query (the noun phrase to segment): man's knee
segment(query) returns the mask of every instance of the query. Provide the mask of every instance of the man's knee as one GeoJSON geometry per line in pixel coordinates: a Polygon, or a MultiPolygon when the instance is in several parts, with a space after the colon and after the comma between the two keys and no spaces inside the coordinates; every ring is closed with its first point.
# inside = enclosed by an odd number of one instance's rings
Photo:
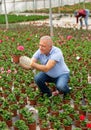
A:
{"type": "Polygon", "coordinates": [[[35,75],[34,80],[36,83],[40,80],[39,79],[38,75],[35,75]]]}

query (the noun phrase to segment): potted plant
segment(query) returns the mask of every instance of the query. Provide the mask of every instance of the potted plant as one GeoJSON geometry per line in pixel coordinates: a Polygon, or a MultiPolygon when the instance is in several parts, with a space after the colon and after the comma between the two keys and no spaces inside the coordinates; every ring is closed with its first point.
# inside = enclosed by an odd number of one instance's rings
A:
{"type": "Polygon", "coordinates": [[[82,115],[80,115],[79,119],[80,117],[80,124],[81,128],[87,130],[87,121],[86,116],[82,115]]]}
{"type": "Polygon", "coordinates": [[[20,56],[23,54],[24,56],[24,46],[20,45],[17,45],[15,49],[13,50],[12,59],[13,62],[18,63],[19,61],[20,56]]]}
{"type": "Polygon", "coordinates": [[[44,99],[43,104],[48,110],[49,113],[51,109],[51,101],[48,97],[47,95],[44,99]]]}
{"type": "Polygon", "coordinates": [[[48,115],[48,119],[50,126],[50,128],[54,128],[54,123],[59,119],[54,115],[48,115]]]}
{"type": "Polygon", "coordinates": [[[91,120],[91,106],[89,105],[88,104],[87,114],[87,118],[90,122],[91,120]]]}
{"type": "Polygon", "coordinates": [[[62,126],[61,122],[59,121],[61,120],[56,120],[53,125],[53,128],[57,130],[58,130],[61,129],[59,130],[63,129],[62,126]]]}
{"type": "Polygon", "coordinates": [[[87,109],[88,111],[88,106],[86,105],[80,105],[79,108],[79,114],[87,115],[86,114],[87,109]]]}
{"type": "Polygon", "coordinates": [[[36,98],[37,94],[36,96],[36,91],[32,91],[28,96],[28,99],[30,103],[30,105],[36,105],[36,98]]]}
{"type": "Polygon", "coordinates": [[[26,103],[22,97],[20,97],[19,100],[18,104],[20,108],[21,108],[25,107],[26,103]]]}
{"type": "Polygon", "coordinates": [[[73,128],[73,130],[83,130],[80,128],[73,128]]]}
{"type": "Polygon", "coordinates": [[[7,128],[7,124],[3,121],[1,122],[0,123],[0,130],[9,130],[7,128]]]}
{"type": "Polygon", "coordinates": [[[19,87],[18,89],[19,86],[15,87],[13,90],[13,92],[15,95],[18,102],[20,97],[21,92],[19,87]]]}
{"type": "Polygon", "coordinates": [[[9,104],[7,100],[8,99],[5,99],[2,104],[1,108],[6,109],[10,108],[9,107],[9,104]]]}
{"type": "Polygon", "coordinates": [[[87,121],[85,120],[83,121],[81,121],[80,125],[82,129],[87,130],[87,121]]]}
{"type": "Polygon", "coordinates": [[[79,113],[75,112],[74,115],[74,124],[76,127],[80,127],[80,124],[79,113]]]}
{"type": "Polygon", "coordinates": [[[54,115],[58,116],[59,114],[60,106],[59,106],[55,104],[51,104],[51,107],[50,112],[53,116],[54,115]]]}
{"type": "Polygon", "coordinates": [[[28,126],[30,130],[36,130],[36,120],[34,116],[32,115],[30,116],[28,116],[27,121],[28,126]]]}
{"type": "Polygon", "coordinates": [[[43,119],[40,125],[40,130],[48,130],[49,129],[49,125],[48,121],[43,119]]]}
{"type": "Polygon", "coordinates": [[[26,107],[24,107],[19,110],[20,118],[23,119],[21,118],[26,119],[30,116],[30,118],[32,114],[30,110],[29,112],[29,109],[26,107]]]}
{"type": "Polygon", "coordinates": [[[21,93],[20,96],[20,100],[23,99],[25,103],[26,105],[27,103],[27,94],[23,93],[21,93]]]}
{"type": "Polygon", "coordinates": [[[67,112],[64,111],[59,113],[59,117],[57,118],[59,118],[62,123],[64,118],[65,119],[67,116],[68,115],[67,112]]]}
{"type": "Polygon", "coordinates": [[[17,102],[16,98],[14,93],[10,93],[7,98],[7,100],[10,104],[14,103],[13,104],[17,102]]]}
{"type": "Polygon", "coordinates": [[[3,116],[3,111],[4,111],[1,107],[0,110],[0,121],[3,121],[3,117],[2,114],[3,116]]]}
{"type": "Polygon", "coordinates": [[[4,100],[1,96],[0,99],[0,106],[1,106],[4,100]]]}
{"type": "Polygon", "coordinates": [[[42,106],[40,107],[36,107],[36,108],[38,111],[39,122],[41,123],[42,120],[47,118],[48,110],[46,107],[42,106]]]}
{"type": "Polygon", "coordinates": [[[70,130],[72,130],[72,126],[73,122],[72,118],[69,116],[67,116],[64,120],[63,118],[63,123],[65,130],[69,127],[70,130]]]}
{"type": "Polygon", "coordinates": [[[19,109],[19,105],[17,104],[12,104],[9,106],[9,110],[12,112],[13,116],[17,116],[17,112],[19,109]]]}
{"type": "Polygon", "coordinates": [[[7,125],[9,126],[7,127],[11,127],[12,125],[12,113],[7,110],[4,110],[2,116],[4,120],[5,120],[7,125]]]}
{"type": "Polygon", "coordinates": [[[70,94],[66,94],[65,98],[64,96],[63,98],[63,102],[64,104],[69,103],[70,103],[71,97],[71,95],[70,94]]]}
{"type": "Polygon", "coordinates": [[[19,129],[20,130],[29,130],[29,129],[24,120],[16,120],[13,125],[14,127],[19,129]]]}
{"type": "Polygon", "coordinates": [[[61,101],[62,103],[62,97],[59,96],[61,95],[56,95],[58,96],[53,96],[51,99],[52,103],[55,104],[59,105],[60,106],[61,101]]]}

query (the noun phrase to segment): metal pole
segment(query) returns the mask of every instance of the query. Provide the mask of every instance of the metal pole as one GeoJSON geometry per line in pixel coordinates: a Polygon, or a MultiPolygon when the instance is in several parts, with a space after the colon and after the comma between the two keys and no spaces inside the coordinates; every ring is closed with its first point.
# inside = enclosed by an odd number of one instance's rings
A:
{"type": "Polygon", "coordinates": [[[58,6],[59,4],[58,8],[58,12],[60,16],[60,0],[58,0],[58,6]]]}
{"type": "Polygon", "coordinates": [[[35,0],[33,0],[33,13],[35,13],[35,0]]]}
{"type": "Polygon", "coordinates": [[[85,0],[83,2],[83,9],[85,9],[85,0]]]}
{"type": "Polygon", "coordinates": [[[5,0],[4,1],[5,14],[6,25],[6,29],[8,29],[9,25],[8,27],[8,19],[7,15],[6,4],[5,0]]]}
{"type": "Polygon", "coordinates": [[[45,8],[45,0],[44,1],[44,10],[45,8]]]}
{"type": "Polygon", "coordinates": [[[52,13],[51,4],[51,0],[49,0],[49,14],[50,26],[50,35],[52,38],[53,34],[53,30],[52,17],[52,13]]]}
{"type": "Polygon", "coordinates": [[[27,12],[27,0],[25,0],[25,4],[26,8],[25,6],[27,12]]]}
{"type": "Polygon", "coordinates": [[[15,0],[13,0],[13,1],[14,13],[15,11],[15,0]]]}

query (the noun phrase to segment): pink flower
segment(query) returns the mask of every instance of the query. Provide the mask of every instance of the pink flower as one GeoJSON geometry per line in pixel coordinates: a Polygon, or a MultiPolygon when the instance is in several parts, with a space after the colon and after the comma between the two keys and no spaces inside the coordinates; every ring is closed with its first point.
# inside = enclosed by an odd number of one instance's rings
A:
{"type": "Polygon", "coordinates": [[[17,70],[14,70],[14,74],[18,73],[17,72],[17,70]]]}
{"type": "Polygon", "coordinates": [[[87,123],[87,128],[91,128],[91,123],[87,123]]]}
{"type": "Polygon", "coordinates": [[[7,71],[8,74],[12,72],[11,71],[10,69],[8,70],[7,71]]]}
{"type": "Polygon", "coordinates": [[[24,46],[21,46],[21,45],[17,47],[17,50],[23,51],[24,50],[24,46]]]}
{"type": "Polygon", "coordinates": [[[2,43],[3,42],[0,38],[0,43],[2,43]]]}
{"type": "Polygon", "coordinates": [[[10,37],[6,36],[6,40],[9,40],[9,38],[10,37]]]}
{"type": "Polygon", "coordinates": [[[0,69],[2,71],[4,71],[4,68],[2,66],[0,69]]]}
{"type": "Polygon", "coordinates": [[[71,37],[73,36],[69,35],[67,36],[67,40],[69,40],[73,38],[71,37]]]}
{"type": "Polygon", "coordinates": [[[12,37],[11,40],[14,41],[15,41],[14,37],[12,37]]]}
{"type": "Polygon", "coordinates": [[[85,116],[84,115],[80,115],[80,120],[83,121],[85,120],[85,116]]]}

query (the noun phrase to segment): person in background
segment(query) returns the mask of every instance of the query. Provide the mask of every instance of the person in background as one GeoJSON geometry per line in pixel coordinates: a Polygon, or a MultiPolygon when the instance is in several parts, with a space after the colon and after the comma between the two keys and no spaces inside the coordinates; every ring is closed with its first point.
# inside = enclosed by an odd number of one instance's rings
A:
{"type": "Polygon", "coordinates": [[[81,9],[76,11],[75,10],[74,16],[75,14],[76,20],[77,25],[79,20],[80,22],[80,29],[82,29],[83,25],[83,18],[85,23],[86,29],[88,29],[88,19],[90,11],[87,9],[81,9]]]}
{"type": "Polygon", "coordinates": [[[53,45],[53,42],[50,36],[42,36],[40,39],[39,45],[39,49],[36,51],[31,59],[31,65],[30,63],[31,68],[38,70],[39,70],[39,73],[36,74],[34,78],[35,82],[42,93],[43,94],[47,94],[48,97],[54,96],[58,94],[59,94],[60,91],[64,93],[64,98],[65,96],[65,95],[69,93],[70,91],[68,84],[68,83],[70,76],[70,71],[65,62],[64,59],[61,49],[60,49],[57,47],[53,45]],[[54,83],[56,87],[56,90],[58,91],[51,92],[51,91],[47,85],[47,83],[54,83]]]}

